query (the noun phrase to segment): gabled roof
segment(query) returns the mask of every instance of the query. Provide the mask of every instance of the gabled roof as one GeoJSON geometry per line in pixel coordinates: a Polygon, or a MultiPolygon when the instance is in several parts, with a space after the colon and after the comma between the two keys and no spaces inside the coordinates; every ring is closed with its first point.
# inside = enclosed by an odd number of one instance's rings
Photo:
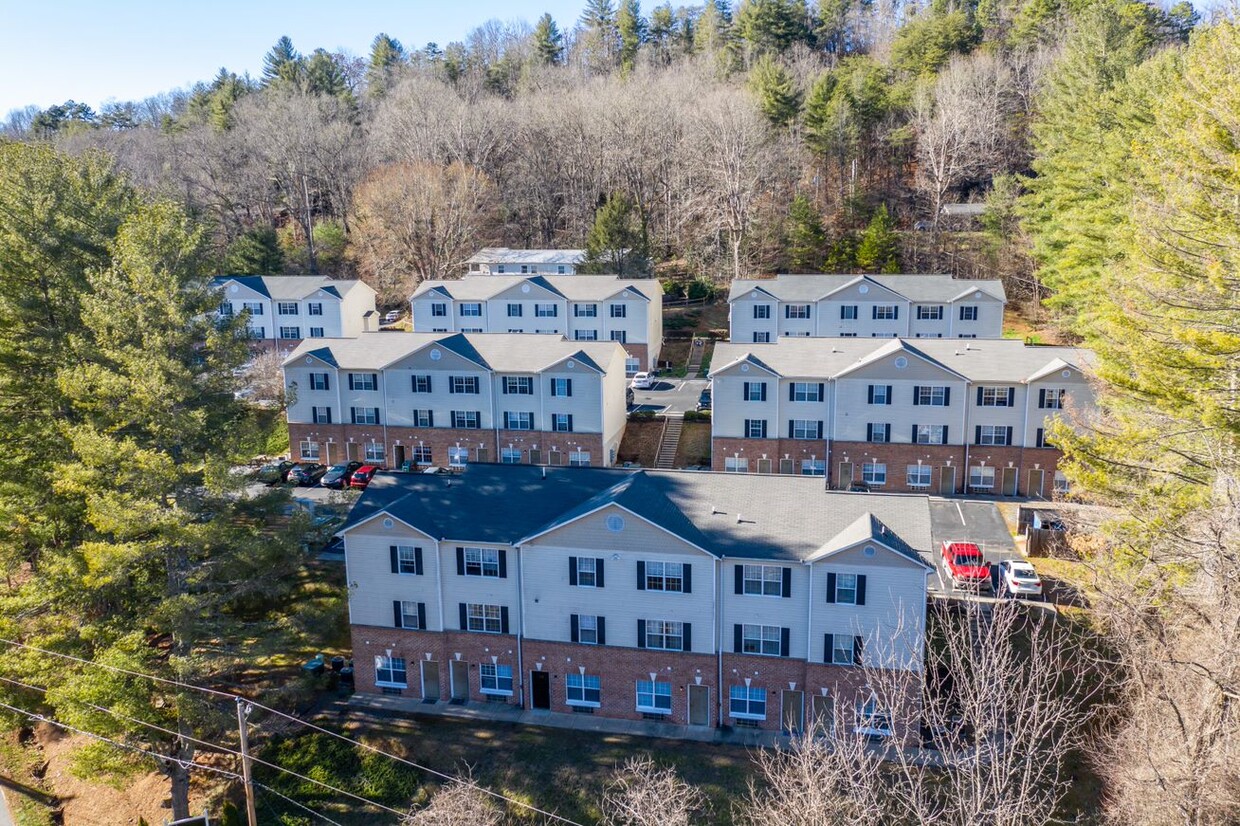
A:
{"type": "Polygon", "coordinates": [[[424,280],[411,295],[410,300],[421,298],[430,293],[464,301],[484,301],[500,295],[522,284],[533,284],[567,301],[599,301],[611,298],[628,289],[647,301],[662,287],[656,279],[625,279],[611,275],[481,275],[475,274],[452,280],[424,280]]]}
{"type": "Polygon", "coordinates": [[[754,289],[761,289],[780,301],[815,302],[848,285],[863,279],[892,291],[915,303],[950,303],[978,289],[999,301],[1007,301],[1002,280],[988,280],[961,279],[945,274],[782,274],[772,279],[742,280],[733,281],[728,300],[733,301],[754,289]]]}
{"type": "Polygon", "coordinates": [[[730,369],[740,364],[751,364],[774,376],[780,376],[778,372],[763,362],[751,353],[746,353],[740,357],[711,370],[710,375],[712,376],[730,369]]]}
{"type": "Polygon", "coordinates": [[[836,374],[836,379],[861,369],[871,364],[899,353],[910,355],[954,375],[963,380],[968,381],[967,377],[939,362],[908,342],[904,339],[891,339],[867,356],[863,357],[852,365],[836,374]]]}
{"type": "Polygon", "coordinates": [[[1075,364],[1070,363],[1059,357],[1053,359],[1043,367],[1030,375],[1024,380],[1027,382],[1034,382],[1051,374],[1066,369],[1080,372],[1081,368],[1075,364]]]}
{"type": "MultiPolygon", "coordinates": [[[[824,300],[829,298],[839,292],[859,284],[872,285],[880,289],[884,292],[908,300],[907,296],[904,295],[894,288],[878,282],[875,278],[869,275],[859,275],[852,279],[836,286],[831,287],[827,292],[820,296],[817,300],[824,300]]],[[[865,292],[864,288],[861,292],[865,292]]]]}
{"type": "Polygon", "coordinates": [[[482,248],[464,263],[513,264],[568,264],[575,265],[585,258],[585,249],[513,249],[502,247],[495,248],[482,248]]]}
{"type": "Polygon", "coordinates": [[[337,280],[322,276],[307,275],[289,276],[227,275],[213,279],[213,286],[221,288],[229,282],[236,282],[273,300],[298,300],[306,298],[321,290],[339,298],[356,288],[371,289],[359,280],[337,280]]]}
{"type": "Polygon", "coordinates": [[[918,553],[871,512],[865,512],[850,525],[826,543],[816,552],[809,557],[809,561],[819,561],[838,553],[865,543],[872,543],[908,559],[929,570],[933,569],[918,553]]]}

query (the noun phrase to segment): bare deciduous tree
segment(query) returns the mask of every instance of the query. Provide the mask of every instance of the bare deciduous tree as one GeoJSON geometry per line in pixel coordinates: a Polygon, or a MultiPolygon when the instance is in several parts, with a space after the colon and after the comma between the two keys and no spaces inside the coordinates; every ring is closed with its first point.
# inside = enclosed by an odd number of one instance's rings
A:
{"type": "Polygon", "coordinates": [[[659,768],[649,756],[632,758],[624,764],[606,791],[601,802],[603,826],[688,826],[704,816],[707,800],[702,792],[681,780],[673,768],[659,768]]]}
{"type": "Polygon", "coordinates": [[[891,798],[883,787],[882,751],[871,747],[864,738],[830,727],[829,721],[824,721],[828,730],[812,736],[797,738],[790,747],[758,752],[755,758],[761,783],[751,782],[746,800],[741,804],[739,822],[748,826],[764,826],[777,823],[786,826],[857,826],[861,824],[887,822],[894,814],[891,798]]]}
{"type": "Polygon", "coordinates": [[[458,826],[463,823],[472,826],[502,826],[507,821],[504,813],[493,797],[482,791],[472,779],[466,779],[446,786],[435,794],[428,806],[410,811],[403,821],[403,826],[458,826]]]}

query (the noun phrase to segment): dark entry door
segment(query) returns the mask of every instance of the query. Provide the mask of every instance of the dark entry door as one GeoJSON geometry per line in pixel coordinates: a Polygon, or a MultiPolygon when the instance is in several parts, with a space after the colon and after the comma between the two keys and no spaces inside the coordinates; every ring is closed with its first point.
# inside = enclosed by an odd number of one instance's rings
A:
{"type": "Polygon", "coordinates": [[[394,448],[394,464],[397,469],[400,469],[403,464],[406,460],[406,454],[405,447],[401,445],[396,445],[394,448]]]}
{"type": "Polygon", "coordinates": [[[532,707],[536,709],[550,709],[551,705],[549,675],[547,672],[536,671],[531,673],[531,685],[532,707]]]}

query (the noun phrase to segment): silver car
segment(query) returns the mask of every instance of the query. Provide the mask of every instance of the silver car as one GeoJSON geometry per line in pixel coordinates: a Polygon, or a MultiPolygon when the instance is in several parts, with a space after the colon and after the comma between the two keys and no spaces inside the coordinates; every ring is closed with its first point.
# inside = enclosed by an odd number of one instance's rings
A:
{"type": "Polygon", "coordinates": [[[999,593],[1014,596],[1042,597],[1043,592],[1042,583],[1034,567],[1028,562],[1017,559],[1005,559],[997,563],[998,587],[999,593]]]}

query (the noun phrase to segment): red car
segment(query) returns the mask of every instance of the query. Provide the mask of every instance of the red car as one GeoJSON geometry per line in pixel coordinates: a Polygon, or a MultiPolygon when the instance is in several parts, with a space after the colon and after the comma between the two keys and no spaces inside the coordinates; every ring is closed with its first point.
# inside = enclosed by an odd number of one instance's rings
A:
{"type": "Polygon", "coordinates": [[[943,541],[942,546],[942,557],[954,584],[958,587],[982,589],[991,587],[990,570],[979,547],[973,543],[957,541],[943,541]]]}
{"type": "Polygon", "coordinates": [[[383,470],[383,466],[366,464],[360,467],[355,471],[350,479],[349,486],[352,488],[365,489],[377,471],[383,470]]]}

